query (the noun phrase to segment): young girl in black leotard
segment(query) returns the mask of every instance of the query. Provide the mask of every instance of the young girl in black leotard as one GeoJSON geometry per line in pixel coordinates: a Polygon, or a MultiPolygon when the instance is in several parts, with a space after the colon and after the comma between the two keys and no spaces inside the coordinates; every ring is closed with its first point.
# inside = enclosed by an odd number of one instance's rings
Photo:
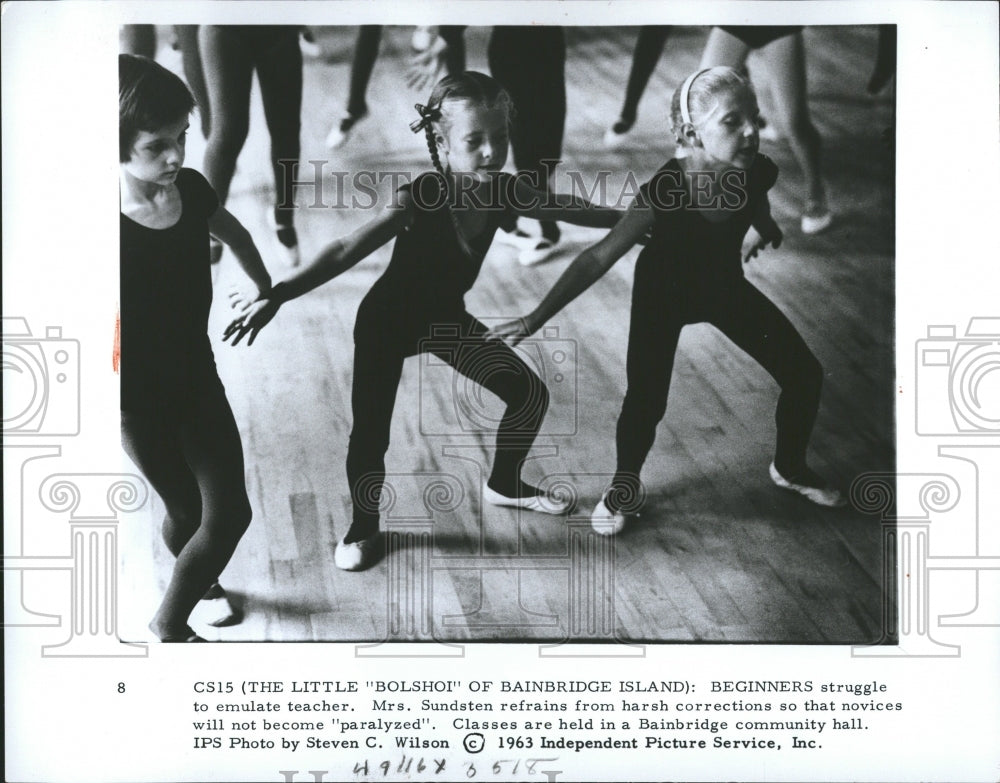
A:
{"type": "Polygon", "coordinates": [[[626,215],[605,239],[576,258],[535,311],[527,317],[496,326],[488,336],[516,346],[600,277],[649,230],[652,237],[636,262],[627,363],[627,390],[617,426],[617,468],[612,484],[593,512],[592,524],[597,533],[608,534],[619,532],[641,497],[639,474],[654,440],[656,427],[665,412],[675,350],[684,324],[710,322],[762,365],[782,387],[776,409],[777,445],[770,473],[775,483],[823,506],[843,505],[843,497],[806,466],[806,449],[819,404],[823,370],[791,323],[769,299],[743,277],[740,252],[748,230],[753,229],[744,262],[770,244],[777,247],[783,235],[771,216],[767,194],[777,178],[777,168],[770,159],[758,153],[757,102],[750,84],[732,68],[719,67],[693,73],[672,97],[671,117],[678,144],[686,150],[685,158],[669,160],[644,187],[626,215]]]}
{"type": "Polygon", "coordinates": [[[353,523],[337,546],[334,563],[347,571],[368,568],[377,558],[378,502],[384,478],[384,457],[389,441],[389,427],[404,358],[429,350],[497,395],[508,405],[497,432],[497,456],[482,495],[488,502],[556,514],[568,510],[565,502],[521,481],[519,471],[539,429],[548,404],[548,391],[534,372],[505,344],[485,341],[486,327],[465,310],[463,298],[474,282],[500,222],[518,214],[597,227],[612,227],[621,215],[615,210],[595,207],[581,199],[545,194],[526,186],[521,179],[501,172],[507,156],[510,99],[495,80],[473,71],[439,81],[412,129],[425,132],[435,169],[398,190],[398,202],[352,234],[331,244],[312,262],[256,302],[236,299],[243,312],[225,332],[236,343],[247,333],[251,341],[284,303],[339,275],[392,239],[396,241],[390,265],[366,296],[357,313],[352,401],[353,425],[347,456],[347,474],[353,502],[353,523]],[[455,338],[442,341],[443,327],[451,327],[455,338]],[[485,366],[493,370],[487,374],[476,372],[485,366]],[[434,335],[433,345],[421,343],[434,335]]]}
{"type": "Polygon", "coordinates": [[[219,202],[214,191],[199,173],[182,167],[189,114],[195,102],[182,80],[151,60],[130,55],[119,56],[120,98],[121,423],[123,447],[164,502],[163,539],[177,561],[163,601],[149,627],[162,641],[203,641],[188,627],[188,617],[201,598],[215,604],[216,626],[238,619],[217,581],[250,521],[251,511],[244,480],[242,446],[218,373],[206,331],[212,292],[209,252],[209,231],[230,246],[241,266],[262,293],[270,289],[270,278],[249,233],[219,202]]]}

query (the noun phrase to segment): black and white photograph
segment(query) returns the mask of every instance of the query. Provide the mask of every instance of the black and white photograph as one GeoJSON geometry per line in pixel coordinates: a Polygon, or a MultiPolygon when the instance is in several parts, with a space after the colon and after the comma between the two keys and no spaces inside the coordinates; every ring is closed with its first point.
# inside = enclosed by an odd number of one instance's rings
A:
{"type": "Polygon", "coordinates": [[[162,520],[122,549],[128,596],[167,593],[149,626],[155,638],[266,641],[495,640],[852,643],[891,641],[895,629],[883,627],[882,532],[847,502],[850,485],[859,474],[893,471],[894,78],[896,29],[892,26],[753,27],[373,26],[127,26],[123,27],[120,72],[123,446],[162,503],[162,520]],[[196,268],[173,279],[176,253],[163,234],[178,208],[170,192],[202,205],[196,268]],[[698,113],[720,112],[707,142],[698,132],[698,113]],[[215,278],[215,309],[208,313],[209,275],[215,278]],[[130,118],[163,116],[160,128],[130,118]]]}
{"type": "Polygon", "coordinates": [[[986,780],[996,773],[996,709],[976,702],[996,687],[1000,542],[989,521],[1000,507],[990,476],[1000,467],[1000,332],[992,226],[998,164],[996,10],[987,4],[489,2],[394,4],[328,2],[6,3],[3,34],[5,630],[9,780],[533,780],[986,780]],[[958,745],[934,750],[926,739],[941,700],[976,724],[958,745]],[[98,706],[95,718],[128,740],[66,735],[78,698],[98,706]],[[118,754],[104,765],[66,765],[54,747],[118,754]],[[118,162],[113,161],[111,111],[118,79],[118,162]]]}

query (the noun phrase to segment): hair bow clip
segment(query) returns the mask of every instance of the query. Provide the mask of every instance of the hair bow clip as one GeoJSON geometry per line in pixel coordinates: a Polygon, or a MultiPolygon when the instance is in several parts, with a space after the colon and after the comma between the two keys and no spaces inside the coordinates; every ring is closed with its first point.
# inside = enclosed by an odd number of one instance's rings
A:
{"type": "Polygon", "coordinates": [[[436,107],[430,107],[418,103],[414,106],[421,118],[410,123],[410,128],[412,132],[416,133],[424,129],[434,122],[440,120],[441,116],[440,108],[436,107]]]}

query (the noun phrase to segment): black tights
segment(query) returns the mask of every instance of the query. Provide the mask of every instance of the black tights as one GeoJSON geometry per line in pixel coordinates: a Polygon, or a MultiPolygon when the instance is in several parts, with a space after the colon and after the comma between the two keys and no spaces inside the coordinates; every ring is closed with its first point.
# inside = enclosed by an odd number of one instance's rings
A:
{"type": "MultiPolygon", "coordinates": [[[[493,28],[488,47],[488,57],[491,74],[507,89],[516,110],[510,136],[515,167],[520,171],[532,172],[538,177],[537,188],[543,192],[550,189],[550,180],[561,156],[566,110],[565,69],[566,46],[562,27],[515,27],[499,26],[493,28]]],[[[560,236],[554,221],[542,221],[543,237],[556,241],[560,236]]],[[[503,230],[511,230],[513,226],[506,223],[503,230]]]]}
{"type": "MultiPolygon", "coordinates": [[[[468,313],[435,323],[433,337],[429,326],[408,343],[379,339],[377,329],[356,328],[352,400],[353,424],[347,456],[347,475],[353,503],[353,523],[345,539],[348,544],[368,537],[378,531],[378,506],[385,475],[384,457],[389,445],[390,425],[404,358],[421,353],[431,353],[453,367],[457,372],[496,395],[507,405],[498,427],[494,464],[488,484],[502,494],[513,496],[527,491],[520,479],[521,467],[537,435],[549,404],[549,393],[541,379],[517,354],[502,342],[484,340],[485,326],[468,313]]],[[[456,385],[455,405],[463,405],[461,388],[456,385]]]]}
{"type": "Polygon", "coordinates": [[[180,634],[186,627],[188,616],[228,563],[250,522],[251,512],[245,484],[242,446],[236,425],[221,384],[216,381],[181,413],[166,416],[163,412],[121,412],[122,446],[165,504],[166,512],[162,527],[163,540],[177,560],[167,590],[153,623],[163,635],[180,634]]]}
{"type": "Polygon", "coordinates": [[[347,113],[354,117],[360,117],[367,114],[366,92],[378,54],[382,31],[382,25],[364,25],[359,27],[351,67],[347,113]]]}
{"type": "Polygon", "coordinates": [[[300,119],[302,95],[302,57],[298,39],[298,27],[236,26],[202,26],[199,30],[199,45],[211,112],[210,132],[204,160],[205,176],[216,191],[222,205],[226,202],[237,159],[248,134],[252,74],[256,71],[260,86],[265,118],[271,140],[271,160],[276,190],[275,218],[279,226],[291,226],[294,206],[293,164],[300,160],[300,119]]]}
{"type": "Polygon", "coordinates": [[[671,30],[671,26],[644,26],[640,28],[635,46],[623,106],[619,117],[631,124],[636,119],[638,105],[650,78],[660,58],[664,46],[671,30]]]}
{"type": "Polygon", "coordinates": [[[617,425],[617,467],[609,503],[617,509],[626,506],[639,497],[639,474],[655,438],[656,426],[665,414],[675,352],[683,325],[708,321],[767,370],[781,387],[776,410],[777,439],[774,463],[779,472],[786,477],[798,476],[805,470],[807,445],[818,410],[823,375],[822,368],[792,324],[768,298],[744,279],[712,291],[695,294],[685,288],[685,295],[664,295],[662,287],[638,284],[638,275],[633,297],[627,359],[627,390],[617,425]]]}

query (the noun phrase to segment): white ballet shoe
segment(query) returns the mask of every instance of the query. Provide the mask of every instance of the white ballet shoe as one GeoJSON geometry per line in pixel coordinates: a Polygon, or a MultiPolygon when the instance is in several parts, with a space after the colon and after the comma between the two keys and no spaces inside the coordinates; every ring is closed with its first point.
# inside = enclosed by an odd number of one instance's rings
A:
{"type": "Polygon", "coordinates": [[[369,537],[353,543],[345,543],[343,538],[337,543],[334,554],[334,560],[336,567],[348,571],[361,571],[370,568],[380,560],[384,552],[380,544],[380,534],[377,533],[369,537]]]}
{"type": "Polygon", "coordinates": [[[304,35],[300,34],[299,41],[300,51],[305,58],[312,59],[317,59],[323,54],[322,49],[316,41],[310,37],[308,38],[304,35]]]}
{"type": "Polygon", "coordinates": [[[620,118],[605,132],[602,140],[605,148],[613,150],[621,147],[630,133],[634,125],[634,122],[627,122],[620,118]]]}
{"type": "Polygon", "coordinates": [[[778,472],[772,462],[769,468],[770,478],[777,486],[800,494],[815,504],[826,507],[844,507],[847,501],[841,492],[831,487],[814,487],[789,481],[778,472]]]}
{"type": "Polygon", "coordinates": [[[758,131],[760,139],[772,142],[780,140],[781,135],[773,123],[765,121],[762,117],[758,131]]]}
{"type": "Polygon", "coordinates": [[[483,484],[483,499],[488,503],[495,506],[512,507],[555,515],[560,515],[568,512],[572,504],[571,499],[555,497],[548,494],[544,494],[521,498],[505,496],[483,484]]]}
{"type": "Polygon", "coordinates": [[[616,534],[622,531],[626,523],[626,515],[620,511],[612,513],[606,506],[606,495],[603,495],[595,507],[591,515],[591,526],[594,531],[600,535],[607,536],[616,534]]]}
{"type": "Polygon", "coordinates": [[[430,47],[437,35],[436,31],[431,28],[424,26],[417,26],[414,31],[411,37],[411,48],[416,52],[424,52],[430,47]]]}
{"type": "Polygon", "coordinates": [[[611,150],[617,150],[623,146],[628,136],[629,132],[621,133],[616,133],[613,127],[607,130],[604,135],[602,141],[605,148],[611,150]]]}
{"type": "Polygon", "coordinates": [[[349,139],[356,125],[367,116],[366,112],[358,116],[346,113],[342,115],[339,119],[335,121],[325,140],[326,146],[331,149],[336,149],[342,147],[349,139]]]}
{"type": "Polygon", "coordinates": [[[810,235],[817,234],[827,229],[833,222],[833,213],[825,206],[820,207],[809,205],[806,209],[801,218],[801,230],[803,234],[810,235]]]}
{"type": "Polygon", "coordinates": [[[775,142],[779,141],[781,137],[778,131],[770,124],[759,129],[759,137],[761,141],[775,142]]]}

